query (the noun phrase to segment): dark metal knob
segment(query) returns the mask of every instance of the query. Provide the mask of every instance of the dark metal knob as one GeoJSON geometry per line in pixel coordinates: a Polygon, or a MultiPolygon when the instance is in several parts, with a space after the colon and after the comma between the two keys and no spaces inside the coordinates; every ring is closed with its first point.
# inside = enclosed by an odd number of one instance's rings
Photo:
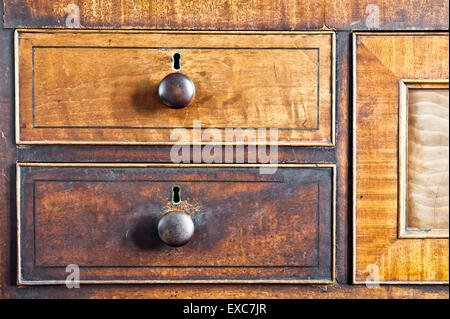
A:
{"type": "Polygon", "coordinates": [[[181,212],[177,211],[173,211],[165,214],[160,219],[158,223],[158,234],[161,240],[165,243],[170,246],[177,247],[181,246],[185,244],[190,240],[193,235],[194,231],[194,224],[192,218],[188,214],[181,212]]]}
{"type": "Polygon", "coordinates": [[[175,108],[182,108],[188,106],[192,101],[195,95],[195,88],[194,84],[191,79],[187,76],[181,73],[171,73],[164,78],[160,83],[158,89],[158,93],[161,100],[164,104],[170,107],[175,108]]]}

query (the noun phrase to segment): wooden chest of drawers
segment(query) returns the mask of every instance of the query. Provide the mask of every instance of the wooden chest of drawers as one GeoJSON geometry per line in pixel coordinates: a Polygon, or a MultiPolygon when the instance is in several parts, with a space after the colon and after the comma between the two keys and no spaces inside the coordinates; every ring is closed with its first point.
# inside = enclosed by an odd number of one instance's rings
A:
{"type": "Polygon", "coordinates": [[[418,14],[424,0],[395,1],[241,1],[106,1],[99,8],[94,1],[31,1],[3,0],[0,44],[0,212],[0,297],[5,298],[346,298],[448,298],[448,180],[448,134],[448,2],[426,1],[427,10],[418,14]],[[81,289],[68,289],[67,281],[76,268],[81,289]]]}
{"type": "Polygon", "coordinates": [[[284,165],[271,175],[260,175],[258,167],[238,166],[211,167],[207,165],[141,164],[110,165],[92,164],[22,164],[18,167],[19,247],[19,284],[65,283],[67,265],[74,264],[79,266],[83,275],[79,280],[83,283],[112,283],[211,282],[333,283],[334,279],[333,165],[284,165]],[[158,238],[158,220],[174,211],[190,214],[194,222],[195,233],[188,243],[176,249],[166,245],[158,238]],[[178,202],[173,201],[171,190],[175,186],[181,189],[178,202]]]}

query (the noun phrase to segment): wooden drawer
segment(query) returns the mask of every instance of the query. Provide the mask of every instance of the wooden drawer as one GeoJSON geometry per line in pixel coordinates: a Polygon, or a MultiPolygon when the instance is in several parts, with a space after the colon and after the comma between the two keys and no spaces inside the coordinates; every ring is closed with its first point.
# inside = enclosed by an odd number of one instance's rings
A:
{"type": "Polygon", "coordinates": [[[214,282],[251,282],[329,283],[334,282],[334,164],[317,165],[297,164],[281,165],[273,175],[260,175],[258,166],[244,165],[103,164],[18,164],[17,178],[18,198],[18,249],[19,253],[18,284],[64,284],[67,275],[66,266],[73,264],[79,266],[81,283],[214,282]],[[193,237],[183,246],[175,248],[167,246],[159,239],[157,225],[163,214],[175,210],[191,215],[195,229],[193,237]],[[181,202],[175,206],[170,188],[175,185],[181,187],[181,202]]]}
{"type": "MultiPolygon", "coordinates": [[[[219,142],[238,143],[225,135],[225,128],[278,128],[278,141],[267,140],[269,144],[334,146],[334,33],[330,31],[296,32],[175,32],[127,31],[73,31],[25,30],[16,32],[16,79],[17,127],[16,140],[18,144],[175,144],[179,139],[170,136],[174,129],[185,129],[187,136],[192,135],[196,127],[218,129],[223,136],[219,142]],[[191,105],[182,109],[172,109],[162,103],[157,93],[160,81],[167,75],[174,72],[172,60],[175,53],[181,54],[181,72],[191,78],[195,86],[195,97],[191,105]]],[[[203,137],[202,143],[210,142],[209,138],[203,137]]],[[[251,144],[257,143],[250,138],[246,143],[251,144]]]]}

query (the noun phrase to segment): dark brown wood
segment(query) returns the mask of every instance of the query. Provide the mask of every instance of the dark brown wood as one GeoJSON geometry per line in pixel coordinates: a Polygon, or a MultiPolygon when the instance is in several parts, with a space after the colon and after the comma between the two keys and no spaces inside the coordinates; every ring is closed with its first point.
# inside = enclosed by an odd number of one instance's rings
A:
{"type": "MultiPolygon", "coordinates": [[[[336,139],[335,158],[333,161],[337,166],[337,173],[336,194],[337,198],[336,223],[336,280],[340,283],[349,283],[351,279],[351,219],[347,211],[351,205],[351,201],[349,189],[350,185],[349,181],[350,175],[349,158],[351,158],[350,142],[351,134],[350,108],[351,90],[350,80],[351,70],[351,33],[347,32],[339,32],[337,35],[337,44],[336,49],[337,55],[336,66],[337,64],[336,85],[337,92],[336,101],[337,108],[336,113],[336,139]]],[[[316,153],[315,158],[320,159],[319,153],[316,153]]],[[[304,149],[302,154],[306,153],[304,149]]]]}
{"type": "Polygon", "coordinates": [[[5,291],[15,283],[14,269],[16,265],[14,255],[10,256],[16,241],[10,237],[12,230],[15,226],[13,214],[15,207],[14,196],[15,190],[13,181],[15,178],[14,162],[16,157],[16,153],[14,145],[14,130],[13,125],[14,121],[13,92],[13,57],[11,49],[13,42],[13,33],[9,30],[4,30],[0,25],[0,84],[0,124],[0,211],[4,213],[0,213],[0,298],[8,296],[5,291]]]}
{"type": "Polygon", "coordinates": [[[325,6],[325,24],[338,30],[388,30],[392,31],[397,30],[444,30],[449,28],[449,0],[358,0],[324,0],[325,6]]]}
{"type": "Polygon", "coordinates": [[[25,27],[77,27],[74,18],[79,16],[79,28],[135,28],[158,29],[235,30],[288,30],[319,29],[325,26],[339,30],[348,30],[355,29],[364,30],[373,29],[384,30],[449,29],[449,2],[440,0],[364,0],[360,1],[348,0],[268,0],[246,1],[231,0],[227,1],[177,1],[171,0],[123,1],[113,0],[99,5],[95,0],[76,0],[70,1],[71,8],[67,1],[3,0],[5,8],[5,26],[10,28],[25,27]],[[72,5],[77,5],[75,10],[72,5]]]}
{"type": "Polygon", "coordinates": [[[181,73],[171,73],[164,78],[160,83],[158,87],[158,94],[164,104],[170,107],[178,109],[179,108],[183,108],[189,105],[192,101],[195,95],[195,86],[191,79],[187,76],[181,73]]]}
{"type": "Polygon", "coordinates": [[[59,280],[64,284],[66,266],[73,264],[80,266],[80,281],[85,282],[113,282],[118,280],[132,282],[171,280],[180,281],[253,281],[332,282],[334,277],[333,174],[332,167],[278,167],[274,174],[261,175],[258,167],[232,167],[185,166],[139,167],[109,166],[105,167],[85,166],[47,166],[19,166],[20,283],[29,284],[59,280]],[[193,220],[196,228],[193,238],[181,248],[168,248],[158,237],[158,221],[170,215],[175,209],[193,220]],[[175,184],[182,188],[182,201],[177,206],[173,203],[171,189],[175,184]]]}
{"type": "MultiPolygon", "coordinates": [[[[215,29],[242,30],[247,29],[260,30],[265,29],[280,30],[322,28],[324,22],[324,10],[322,1],[299,0],[293,1],[275,0],[242,1],[236,0],[222,1],[185,1],[181,2],[161,0],[134,1],[121,2],[116,0],[108,1],[108,5],[100,6],[94,0],[75,0],[69,3],[74,4],[79,8],[80,25],[85,27],[104,28],[122,28],[171,29],[215,29]]],[[[9,27],[15,27],[33,24],[37,27],[65,27],[67,17],[78,14],[65,1],[48,2],[44,1],[36,2],[30,0],[25,2],[17,1],[5,1],[5,24],[9,27]]],[[[69,25],[74,25],[74,20],[69,18],[69,25]]]]}
{"type": "MultiPolygon", "coordinates": [[[[96,145],[95,147],[88,145],[75,146],[63,145],[43,145],[35,146],[19,146],[17,149],[18,162],[105,162],[103,163],[115,162],[120,163],[147,162],[151,163],[158,162],[166,163],[171,162],[170,153],[171,146],[153,146],[150,148],[146,146],[124,146],[96,145]]],[[[336,161],[336,149],[329,147],[278,147],[278,157],[279,163],[332,163],[336,161]]],[[[244,162],[249,162],[249,160],[254,158],[257,162],[261,162],[257,149],[251,147],[243,146],[244,158],[244,162]]],[[[198,158],[201,151],[196,148],[190,147],[189,151],[190,157],[190,161],[195,163],[195,159],[198,158]]],[[[225,162],[225,152],[222,152],[222,162],[225,162]]]]}

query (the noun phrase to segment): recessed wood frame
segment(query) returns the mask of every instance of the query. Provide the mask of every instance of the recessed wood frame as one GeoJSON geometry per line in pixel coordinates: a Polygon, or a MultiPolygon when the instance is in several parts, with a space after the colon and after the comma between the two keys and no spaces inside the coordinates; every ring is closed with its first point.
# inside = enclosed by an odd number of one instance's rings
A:
{"type": "Polygon", "coordinates": [[[436,89],[449,88],[449,79],[425,80],[418,80],[402,79],[399,83],[400,96],[399,97],[399,179],[399,223],[398,234],[399,238],[449,238],[449,229],[431,229],[425,232],[421,230],[407,229],[407,199],[408,169],[408,90],[418,88],[431,88],[436,89]]]}
{"type": "Polygon", "coordinates": [[[331,226],[332,230],[331,237],[331,280],[309,280],[305,279],[297,280],[269,280],[265,279],[259,280],[236,280],[232,279],[222,280],[163,280],[165,279],[151,280],[79,280],[80,284],[157,284],[164,283],[189,284],[232,283],[255,284],[334,284],[336,276],[335,262],[336,258],[336,165],[332,163],[308,164],[206,164],[189,164],[143,163],[18,163],[16,165],[16,181],[17,227],[17,284],[24,287],[34,285],[62,285],[66,283],[65,280],[23,280],[22,275],[21,240],[21,180],[20,167],[48,167],[52,168],[67,167],[124,168],[138,168],[155,167],[159,168],[172,167],[191,168],[195,167],[200,168],[213,168],[217,167],[230,168],[274,167],[287,168],[331,168],[332,172],[331,177],[331,184],[332,190],[330,195],[331,199],[331,226]]]}
{"type": "MultiPolygon", "coordinates": [[[[94,36],[98,33],[98,39],[102,38],[101,43],[106,43],[106,35],[127,35],[129,40],[134,34],[137,38],[146,35],[188,36],[201,35],[211,37],[225,35],[247,36],[251,35],[282,36],[304,36],[308,35],[329,37],[329,54],[319,53],[320,49],[316,48],[321,61],[317,64],[319,72],[328,72],[330,82],[325,85],[330,88],[326,99],[329,103],[329,109],[325,110],[317,108],[317,126],[309,128],[297,127],[277,127],[280,135],[277,142],[269,141],[263,145],[296,146],[309,146],[332,147],[336,146],[335,129],[335,110],[336,90],[335,86],[336,72],[336,39],[335,30],[296,31],[186,31],[126,30],[99,30],[41,29],[16,29],[14,38],[15,56],[15,76],[16,144],[21,145],[47,144],[94,145],[183,145],[190,144],[182,141],[172,141],[168,138],[172,129],[181,128],[189,129],[191,140],[195,139],[192,132],[192,127],[152,127],[142,126],[130,127],[126,125],[106,127],[88,126],[52,126],[34,127],[34,107],[27,105],[26,110],[26,120],[23,111],[23,100],[34,105],[34,92],[24,100],[21,96],[20,90],[24,91],[27,86],[34,86],[32,76],[27,75],[27,79],[23,79],[20,67],[21,63],[20,38],[21,34],[38,35],[86,35],[94,36]],[[108,130],[111,137],[103,138],[103,130],[108,130]],[[327,58],[330,69],[321,66],[327,58]],[[28,137],[24,136],[25,131],[30,132],[35,131],[28,137]],[[71,136],[74,132],[68,132],[69,128],[76,132],[75,137],[71,136]],[[94,137],[81,138],[77,136],[89,136],[93,134],[94,137]],[[121,134],[127,137],[117,137],[121,134]],[[147,133],[144,137],[142,132],[147,133]],[[150,141],[148,136],[153,137],[150,141]],[[322,111],[322,116],[318,116],[322,111]]],[[[226,141],[218,142],[208,142],[203,140],[199,142],[195,141],[191,144],[200,145],[260,145],[259,141],[231,142],[226,141]]],[[[35,47],[50,48],[58,47],[71,48],[80,47],[66,40],[63,45],[57,41],[42,43],[35,47]]],[[[282,46],[278,44],[263,49],[279,49],[300,50],[299,44],[294,41],[290,48],[285,42],[282,46]]],[[[31,61],[34,61],[34,48],[30,49],[27,57],[29,69],[33,69],[31,61]]],[[[323,79],[317,80],[323,84],[317,86],[318,91],[317,96],[324,88],[323,79]]],[[[230,127],[231,128],[266,128],[263,125],[252,127],[230,127]]],[[[167,44],[160,47],[150,49],[169,49],[172,45],[168,46],[167,44]]],[[[95,49],[100,42],[96,41],[94,46],[88,46],[95,49]]],[[[117,47],[127,49],[129,46],[121,45],[117,47]]],[[[244,49],[262,49],[258,46],[254,48],[241,48],[244,49]]],[[[212,127],[221,130],[229,127],[212,127]]],[[[142,44],[133,48],[145,48],[142,44]]],[[[306,45],[306,49],[310,50],[312,45],[306,45]]],[[[320,101],[324,101],[324,97],[319,97],[320,101]]],[[[134,41],[127,40],[129,45],[134,41]]],[[[204,49],[200,46],[194,49],[204,49]]],[[[77,42],[82,43],[81,37],[77,42]]],[[[35,91],[28,88],[27,91],[35,91]]],[[[217,44],[212,46],[221,47],[217,44]]]]}
{"type": "Polygon", "coordinates": [[[448,284],[449,259],[448,254],[449,242],[447,238],[398,238],[399,194],[399,151],[398,147],[400,87],[401,79],[429,80],[448,79],[448,32],[414,32],[380,33],[358,32],[353,34],[353,209],[353,284],[448,284]],[[371,277],[369,266],[375,265],[378,270],[377,278],[371,277]]]}

